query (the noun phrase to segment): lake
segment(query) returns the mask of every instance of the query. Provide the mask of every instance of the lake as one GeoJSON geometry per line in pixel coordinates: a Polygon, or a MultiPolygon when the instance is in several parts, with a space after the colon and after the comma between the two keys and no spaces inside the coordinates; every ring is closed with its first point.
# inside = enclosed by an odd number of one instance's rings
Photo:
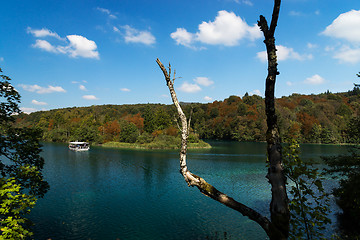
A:
{"type": "MultiPolygon", "coordinates": [[[[197,188],[189,188],[179,172],[179,151],[155,150],[129,150],[94,147],[88,152],[75,152],[68,150],[67,145],[45,143],[42,155],[45,159],[44,175],[51,188],[44,198],[39,200],[30,217],[35,224],[33,230],[35,239],[97,239],[101,240],[120,239],[226,239],[267,239],[266,234],[257,224],[238,213],[201,194],[197,188]]],[[[265,177],[267,170],[265,164],[266,143],[211,142],[212,149],[190,150],[188,154],[188,167],[193,173],[202,177],[211,184],[228,195],[268,216],[268,211],[271,194],[270,187],[265,177]]],[[[346,152],[346,147],[333,145],[309,145],[301,145],[303,159],[312,158],[318,160],[320,155],[334,155],[346,152]]]]}

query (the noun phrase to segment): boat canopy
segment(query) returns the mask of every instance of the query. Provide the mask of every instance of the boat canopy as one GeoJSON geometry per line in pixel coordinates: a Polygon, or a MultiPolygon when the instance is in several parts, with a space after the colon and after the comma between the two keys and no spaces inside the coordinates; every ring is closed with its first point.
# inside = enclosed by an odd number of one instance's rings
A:
{"type": "Polygon", "coordinates": [[[74,142],[69,142],[69,144],[79,145],[88,144],[87,142],[80,142],[76,141],[74,142]]]}

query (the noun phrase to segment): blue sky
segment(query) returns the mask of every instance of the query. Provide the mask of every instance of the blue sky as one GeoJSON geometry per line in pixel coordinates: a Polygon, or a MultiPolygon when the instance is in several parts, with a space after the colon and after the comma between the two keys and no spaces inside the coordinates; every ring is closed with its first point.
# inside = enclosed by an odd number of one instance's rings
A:
{"type": "MultiPolygon", "coordinates": [[[[210,102],[224,99],[231,95],[243,96],[246,92],[263,96],[267,65],[265,59],[263,37],[256,24],[261,13],[270,21],[273,3],[269,0],[111,0],[104,1],[66,0],[39,1],[10,0],[1,2],[0,33],[2,37],[0,43],[0,65],[5,73],[13,79],[12,83],[22,96],[21,108],[26,112],[68,107],[110,104],[161,103],[170,104],[171,99],[162,74],[156,63],[157,57],[166,65],[170,62],[178,77],[175,81],[176,90],[180,101],[197,102],[210,102]]],[[[360,70],[360,5],[358,0],[283,0],[276,34],[276,42],[278,50],[279,75],[276,87],[276,97],[287,96],[293,93],[315,94],[327,91],[340,92],[352,89],[354,82],[360,82],[356,75],[360,70]]]]}

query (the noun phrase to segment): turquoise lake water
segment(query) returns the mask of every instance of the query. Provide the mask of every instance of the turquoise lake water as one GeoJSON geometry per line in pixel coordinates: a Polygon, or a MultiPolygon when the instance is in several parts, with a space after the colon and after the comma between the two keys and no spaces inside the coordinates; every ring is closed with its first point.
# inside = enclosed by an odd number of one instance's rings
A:
{"type": "MultiPolygon", "coordinates": [[[[196,188],[189,188],[179,172],[178,151],[107,149],[95,146],[88,152],[75,152],[68,150],[67,145],[45,143],[42,154],[45,159],[44,175],[51,188],[44,198],[39,200],[31,215],[31,220],[36,224],[33,229],[35,239],[75,239],[97,239],[101,240],[114,239],[155,239],[267,239],[266,234],[257,224],[238,213],[201,194],[196,188]]],[[[188,167],[194,173],[202,177],[221,191],[267,216],[271,194],[269,185],[265,177],[267,170],[265,164],[266,143],[211,142],[213,149],[190,150],[188,156],[188,167]]],[[[313,158],[319,160],[320,155],[334,155],[346,152],[346,147],[330,145],[301,145],[303,159],[313,158]]]]}

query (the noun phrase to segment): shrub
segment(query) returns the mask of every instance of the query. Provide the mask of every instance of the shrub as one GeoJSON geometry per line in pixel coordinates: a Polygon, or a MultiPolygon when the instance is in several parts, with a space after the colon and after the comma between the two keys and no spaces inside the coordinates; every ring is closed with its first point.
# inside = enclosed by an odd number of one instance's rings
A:
{"type": "Polygon", "coordinates": [[[153,135],[146,132],[145,132],[139,136],[136,141],[136,142],[140,144],[144,144],[152,142],[154,140],[154,136],[153,135]]]}

